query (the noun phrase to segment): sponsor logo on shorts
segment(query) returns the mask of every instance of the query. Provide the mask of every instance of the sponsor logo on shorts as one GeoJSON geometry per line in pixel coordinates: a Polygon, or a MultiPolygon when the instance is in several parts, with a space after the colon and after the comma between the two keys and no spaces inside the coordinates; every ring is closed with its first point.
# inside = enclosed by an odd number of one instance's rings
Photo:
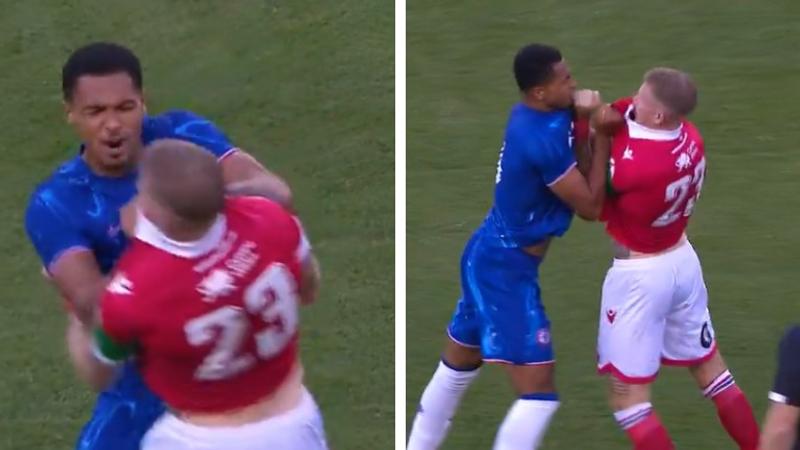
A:
{"type": "Polygon", "coordinates": [[[617,314],[618,313],[614,310],[610,309],[606,311],[606,316],[609,322],[609,323],[613,324],[617,314]]]}
{"type": "Polygon", "coordinates": [[[551,338],[549,330],[545,329],[540,329],[537,333],[536,338],[537,342],[541,345],[546,345],[550,344],[551,338]]]}
{"type": "Polygon", "coordinates": [[[707,349],[711,347],[713,340],[713,336],[709,327],[709,322],[704,322],[701,332],[700,338],[700,342],[702,347],[707,349]]]}

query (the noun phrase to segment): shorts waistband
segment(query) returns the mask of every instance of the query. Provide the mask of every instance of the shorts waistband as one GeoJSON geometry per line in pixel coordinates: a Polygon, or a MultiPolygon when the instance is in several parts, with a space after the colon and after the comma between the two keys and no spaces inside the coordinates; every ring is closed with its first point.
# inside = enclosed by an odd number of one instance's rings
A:
{"type": "Polygon", "coordinates": [[[216,427],[206,427],[193,424],[182,420],[170,412],[165,413],[162,417],[163,425],[179,435],[202,440],[217,438],[234,433],[239,436],[253,436],[262,434],[265,426],[280,429],[292,422],[302,421],[304,416],[316,415],[317,407],[316,403],[310,392],[304,386],[302,397],[299,403],[291,410],[277,416],[273,416],[259,421],[236,426],[216,427]]]}
{"type": "Polygon", "coordinates": [[[677,258],[681,258],[686,252],[694,252],[693,247],[687,238],[682,242],[671,249],[664,252],[648,256],[641,256],[634,258],[628,258],[624,259],[616,258],[613,259],[613,267],[624,268],[646,268],[656,266],[661,266],[677,258]]]}

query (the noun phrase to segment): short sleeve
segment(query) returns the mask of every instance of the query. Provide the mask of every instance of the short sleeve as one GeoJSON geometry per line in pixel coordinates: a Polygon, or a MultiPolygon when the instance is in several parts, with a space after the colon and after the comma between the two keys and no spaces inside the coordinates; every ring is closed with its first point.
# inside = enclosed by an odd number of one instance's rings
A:
{"type": "Polygon", "coordinates": [[[184,140],[195,144],[209,151],[220,160],[238,150],[221,128],[211,121],[193,112],[182,110],[174,110],[166,113],[162,116],[167,119],[169,126],[165,128],[158,127],[163,131],[155,134],[152,139],[167,138],[172,138],[184,140]]]}
{"type": "Polygon", "coordinates": [[[551,186],[556,183],[570,171],[577,164],[574,153],[570,147],[566,138],[561,143],[552,138],[542,138],[540,139],[531,139],[528,144],[529,145],[528,152],[543,180],[547,186],[551,186]]]}
{"type": "Polygon", "coordinates": [[[779,346],[779,353],[778,368],[773,387],[769,395],[770,400],[777,402],[787,404],[796,407],[800,407],[800,326],[795,326],[788,330],[782,339],[779,346]]]}
{"type": "Polygon", "coordinates": [[[63,255],[74,250],[90,250],[91,246],[88,240],[76,226],[70,218],[68,209],[54,197],[50,198],[50,192],[41,192],[34,195],[31,199],[26,210],[25,219],[25,227],[26,233],[46,270],[49,272],[55,262],[63,255]]]}

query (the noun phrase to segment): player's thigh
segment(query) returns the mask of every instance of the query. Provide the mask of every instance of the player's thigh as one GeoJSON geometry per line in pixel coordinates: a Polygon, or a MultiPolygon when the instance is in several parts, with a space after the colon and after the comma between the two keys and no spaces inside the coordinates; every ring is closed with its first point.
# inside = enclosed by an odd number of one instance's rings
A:
{"type": "Polygon", "coordinates": [[[511,260],[515,262],[498,271],[485,271],[478,275],[484,279],[480,283],[480,296],[476,296],[480,321],[480,348],[484,361],[521,366],[545,365],[552,364],[555,358],[551,341],[551,325],[544,308],[539,285],[537,268],[524,259],[528,255],[515,255],[523,257],[511,260]]]}
{"type": "Polygon", "coordinates": [[[659,369],[664,337],[665,321],[672,297],[673,285],[673,278],[670,271],[653,267],[640,267],[636,260],[626,260],[621,263],[616,261],[607,274],[603,284],[597,346],[598,360],[598,370],[602,373],[608,373],[622,381],[632,384],[641,384],[651,382],[655,377],[659,369]]]}
{"type": "Polygon", "coordinates": [[[688,367],[698,366],[712,359],[716,350],[715,336],[708,305],[708,294],[699,261],[692,248],[688,247],[678,268],[676,277],[678,286],[676,293],[676,300],[668,314],[665,331],[663,357],[663,364],[688,367]]]}
{"type": "Polygon", "coordinates": [[[541,302],[538,281],[538,267],[540,259],[525,253],[520,249],[499,247],[487,244],[478,237],[468,249],[462,262],[462,286],[463,294],[449,327],[450,339],[465,349],[455,349],[466,356],[469,348],[479,349],[483,359],[488,362],[498,362],[514,364],[538,364],[552,362],[553,356],[550,341],[550,325],[541,302]]]}
{"type": "Polygon", "coordinates": [[[481,339],[480,330],[480,319],[473,300],[469,297],[471,293],[465,292],[459,300],[447,328],[447,338],[442,356],[444,362],[454,368],[461,369],[467,369],[479,366],[482,361],[480,346],[481,339]]]}
{"type": "Polygon", "coordinates": [[[462,294],[457,303],[447,328],[447,333],[449,340],[445,348],[445,360],[454,364],[469,363],[473,354],[480,353],[480,318],[474,296],[477,288],[470,284],[469,269],[476,257],[475,245],[478,241],[478,237],[473,237],[466,245],[462,255],[460,268],[461,288],[462,294]]]}

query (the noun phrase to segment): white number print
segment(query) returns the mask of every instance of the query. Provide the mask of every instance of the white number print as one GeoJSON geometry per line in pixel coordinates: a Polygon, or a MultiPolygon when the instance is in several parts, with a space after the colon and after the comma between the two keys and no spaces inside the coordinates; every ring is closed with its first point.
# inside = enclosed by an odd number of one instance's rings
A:
{"type": "Polygon", "coordinates": [[[293,276],[287,267],[282,264],[270,264],[244,291],[244,308],[228,305],[188,321],[184,328],[188,343],[193,346],[203,346],[215,341],[214,347],[195,372],[195,379],[207,381],[220,380],[232,377],[252,367],[257,361],[256,356],[241,350],[250,328],[248,314],[259,315],[266,325],[264,329],[254,335],[258,356],[261,360],[266,360],[278,354],[285,346],[296,332],[299,320],[296,286],[293,276]]]}
{"type": "Polygon", "coordinates": [[[236,355],[247,333],[249,326],[245,312],[242,308],[233,306],[226,306],[191,320],[185,325],[185,331],[189,344],[193,346],[204,346],[217,339],[214,348],[195,372],[195,378],[199,380],[218,380],[227,378],[251,367],[255,362],[253,356],[248,354],[236,355]]]}
{"type": "Polygon", "coordinates": [[[299,320],[297,286],[292,274],[284,264],[272,264],[245,290],[244,300],[247,310],[252,314],[261,313],[261,318],[268,326],[262,331],[255,335],[259,357],[263,359],[268,359],[274,356],[282,350],[297,330],[299,320]]]}
{"type": "Polygon", "coordinates": [[[699,198],[701,191],[705,173],[706,161],[703,157],[695,167],[692,175],[686,175],[668,185],[665,194],[665,201],[671,203],[669,208],[657,219],[652,224],[653,227],[664,227],[673,223],[681,217],[688,217],[692,214],[695,204],[699,198]],[[694,187],[694,195],[687,199],[691,187],[694,187]]]}

